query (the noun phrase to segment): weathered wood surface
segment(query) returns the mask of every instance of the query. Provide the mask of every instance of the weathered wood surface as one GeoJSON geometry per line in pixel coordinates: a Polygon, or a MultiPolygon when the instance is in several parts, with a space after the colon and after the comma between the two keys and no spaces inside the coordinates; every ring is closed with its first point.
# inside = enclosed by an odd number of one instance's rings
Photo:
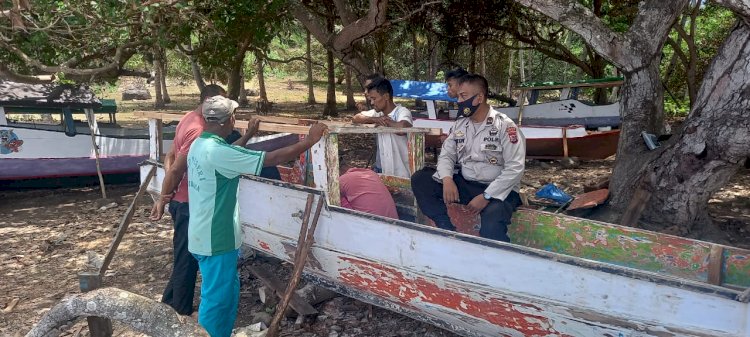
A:
{"type": "MultiPolygon", "coordinates": [[[[467,336],[747,336],[748,304],[736,301],[737,291],[683,278],[570,256],[522,246],[492,241],[411,223],[386,219],[332,206],[323,210],[305,271],[309,278],[346,295],[408,315],[467,336]]],[[[245,244],[286,261],[292,261],[287,248],[295,245],[302,221],[298,217],[309,193],[322,193],[313,189],[252,177],[244,177],[239,184],[240,214],[245,244]]],[[[528,223],[530,235],[541,231],[541,241],[554,239],[571,253],[580,248],[584,254],[593,245],[592,256],[607,259],[627,251],[626,246],[645,256],[659,251],[648,242],[659,242],[658,234],[611,225],[589,224],[579,219],[547,215],[541,212],[519,211],[517,217],[526,214],[533,215],[525,222],[515,219],[516,224],[528,223]],[[602,247],[615,248],[615,254],[610,254],[602,247]],[[580,231],[573,230],[579,222],[580,231]]],[[[659,255],[668,261],[684,247],[701,247],[698,241],[669,237],[659,255]]],[[[679,262],[665,271],[679,273],[679,262]]],[[[512,230],[511,236],[522,237],[523,231],[512,230]]],[[[724,254],[735,252],[730,247],[724,254]]]]}
{"type": "Polygon", "coordinates": [[[550,213],[527,210],[519,210],[514,215],[513,224],[509,229],[509,235],[514,243],[539,249],[618,265],[703,282],[709,282],[709,272],[717,262],[721,272],[714,280],[723,279],[722,285],[742,287],[750,287],[750,251],[721,245],[632,228],[623,227],[585,219],[557,215],[550,213]],[[722,260],[711,259],[712,247],[723,247],[722,260]]]}
{"type": "MultiPolygon", "coordinates": [[[[403,128],[376,127],[369,125],[358,125],[347,123],[321,120],[316,122],[327,124],[331,133],[348,134],[379,133],[421,133],[433,135],[439,135],[443,133],[440,128],[403,128]]],[[[301,134],[307,134],[309,131],[309,124],[317,121],[314,120],[301,120],[308,122],[307,125],[298,125],[294,119],[280,117],[252,116],[261,120],[259,127],[259,131],[274,132],[283,132],[301,134]]],[[[134,116],[143,118],[156,119],[166,121],[179,121],[185,114],[179,113],[139,112],[135,112],[134,116]]],[[[248,122],[243,120],[237,120],[235,124],[235,128],[240,129],[247,129],[248,122]]]]}

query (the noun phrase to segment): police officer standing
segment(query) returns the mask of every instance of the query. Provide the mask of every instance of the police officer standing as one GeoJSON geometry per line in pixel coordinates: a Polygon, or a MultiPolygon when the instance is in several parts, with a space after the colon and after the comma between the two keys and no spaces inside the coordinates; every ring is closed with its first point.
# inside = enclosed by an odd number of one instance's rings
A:
{"type": "Polygon", "coordinates": [[[468,206],[474,214],[481,214],[481,226],[480,233],[482,237],[508,242],[507,229],[513,212],[521,203],[519,194],[520,182],[525,166],[525,139],[514,122],[505,115],[495,110],[487,103],[488,87],[487,80],[480,75],[469,74],[459,78],[458,101],[460,118],[456,121],[443,145],[437,164],[437,169],[425,168],[415,173],[411,179],[413,193],[422,212],[436,223],[439,228],[450,230],[456,230],[448,215],[446,205],[450,203],[460,203],[468,206]]]}

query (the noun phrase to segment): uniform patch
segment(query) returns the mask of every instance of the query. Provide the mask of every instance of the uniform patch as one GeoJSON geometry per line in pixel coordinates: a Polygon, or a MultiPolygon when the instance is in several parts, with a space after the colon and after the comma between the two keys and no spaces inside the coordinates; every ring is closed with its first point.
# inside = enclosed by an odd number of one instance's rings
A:
{"type": "Polygon", "coordinates": [[[489,125],[493,124],[494,120],[494,118],[492,117],[488,117],[486,121],[486,124],[489,125]]]}
{"type": "Polygon", "coordinates": [[[498,129],[494,127],[492,127],[489,132],[489,135],[492,136],[496,136],[498,133],[498,129]]]}
{"type": "Polygon", "coordinates": [[[494,165],[498,163],[498,161],[496,157],[491,157],[488,159],[489,163],[490,163],[494,165]]]}
{"type": "Polygon", "coordinates": [[[485,142],[498,142],[500,141],[499,137],[494,137],[490,136],[492,137],[484,137],[483,140],[485,142]]]}
{"type": "Polygon", "coordinates": [[[506,130],[506,132],[511,143],[516,144],[518,141],[518,136],[517,129],[514,127],[508,127],[506,130]]]}
{"type": "Polygon", "coordinates": [[[482,144],[481,147],[482,150],[491,151],[495,151],[498,149],[497,145],[493,144],[482,144]]]}
{"type": "Polygon", "coordinates": [[[455,133],[455,137],[464,137],[464,135],[463,131],[459,130],[458,129],[455,133]]]}

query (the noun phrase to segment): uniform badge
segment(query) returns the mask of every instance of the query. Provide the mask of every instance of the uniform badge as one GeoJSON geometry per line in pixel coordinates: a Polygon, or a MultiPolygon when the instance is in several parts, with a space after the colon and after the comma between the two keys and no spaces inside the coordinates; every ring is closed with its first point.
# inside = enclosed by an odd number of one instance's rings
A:
{"type": "Polygon", "coordinates": [[[459,130],[458,129],[455,133],[455,137],[464,137],[464,135],[463,131],[459,130]]]}
{"type": "Polygon", "coordinates": [[[490,151],[494,151],[497,150],[497,145],[493,144],[482,144],[481,149],[482,147],[482,150],[490,151]]]}
{"type": "Polygon", "coordinates": [[[491,157],[488,159],[489,163],[490,163],[494,165],[498,163],[498,161],[496,157],[491,157]]]}
{"type": "Polygon", "coordinates": [[[487,126],[488,125],[492,125],[494,121],[494,118],[492,117],[488,117],[486,121],[487,126]]]}
{"type": "Polygon", "coordinates": [[[492,127],[489,132],[489,135],[494,137],[495,136],[498,134],[498,129],[494,127],[492,127]]]}
{"type": "Polygon", "coordinates": [[[506,130],[506,132],[511,143],[516,144],[518,141],[518,135],[516,127],[508,127],[506,130]]]}

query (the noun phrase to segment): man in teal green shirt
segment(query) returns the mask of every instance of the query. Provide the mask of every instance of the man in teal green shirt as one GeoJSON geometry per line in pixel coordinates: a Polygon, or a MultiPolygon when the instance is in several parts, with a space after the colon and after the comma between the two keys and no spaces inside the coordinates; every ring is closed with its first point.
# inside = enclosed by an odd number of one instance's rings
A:
{"type": "MultiPolygon", "coordinates": [[[[272,166],[292,160],[311,147],[320,139],[326,130],[326,126],[320,123],[312,126],[305,140],[272,152],[253,151],[226,143],[223,139],[234,130],[235,119],[233,114],[238,105],[235,101],[217,95],[204,101],[202,111],[206,125],[200,137],[193,142],[188,153],[188,187],[190,216],[188,234],[188,250],[197,258],[202,277],[201,298],[198,316],[199,322],[212,337],[230,337],[236,317],[239,299],[239,277],[236,268],[242,241],[238,214],[237,195],[240,174],[259,175],[263,166],[272,166]]],[[[259,119],[251,119],[248,127],[257,131],[259,119]]]]}

